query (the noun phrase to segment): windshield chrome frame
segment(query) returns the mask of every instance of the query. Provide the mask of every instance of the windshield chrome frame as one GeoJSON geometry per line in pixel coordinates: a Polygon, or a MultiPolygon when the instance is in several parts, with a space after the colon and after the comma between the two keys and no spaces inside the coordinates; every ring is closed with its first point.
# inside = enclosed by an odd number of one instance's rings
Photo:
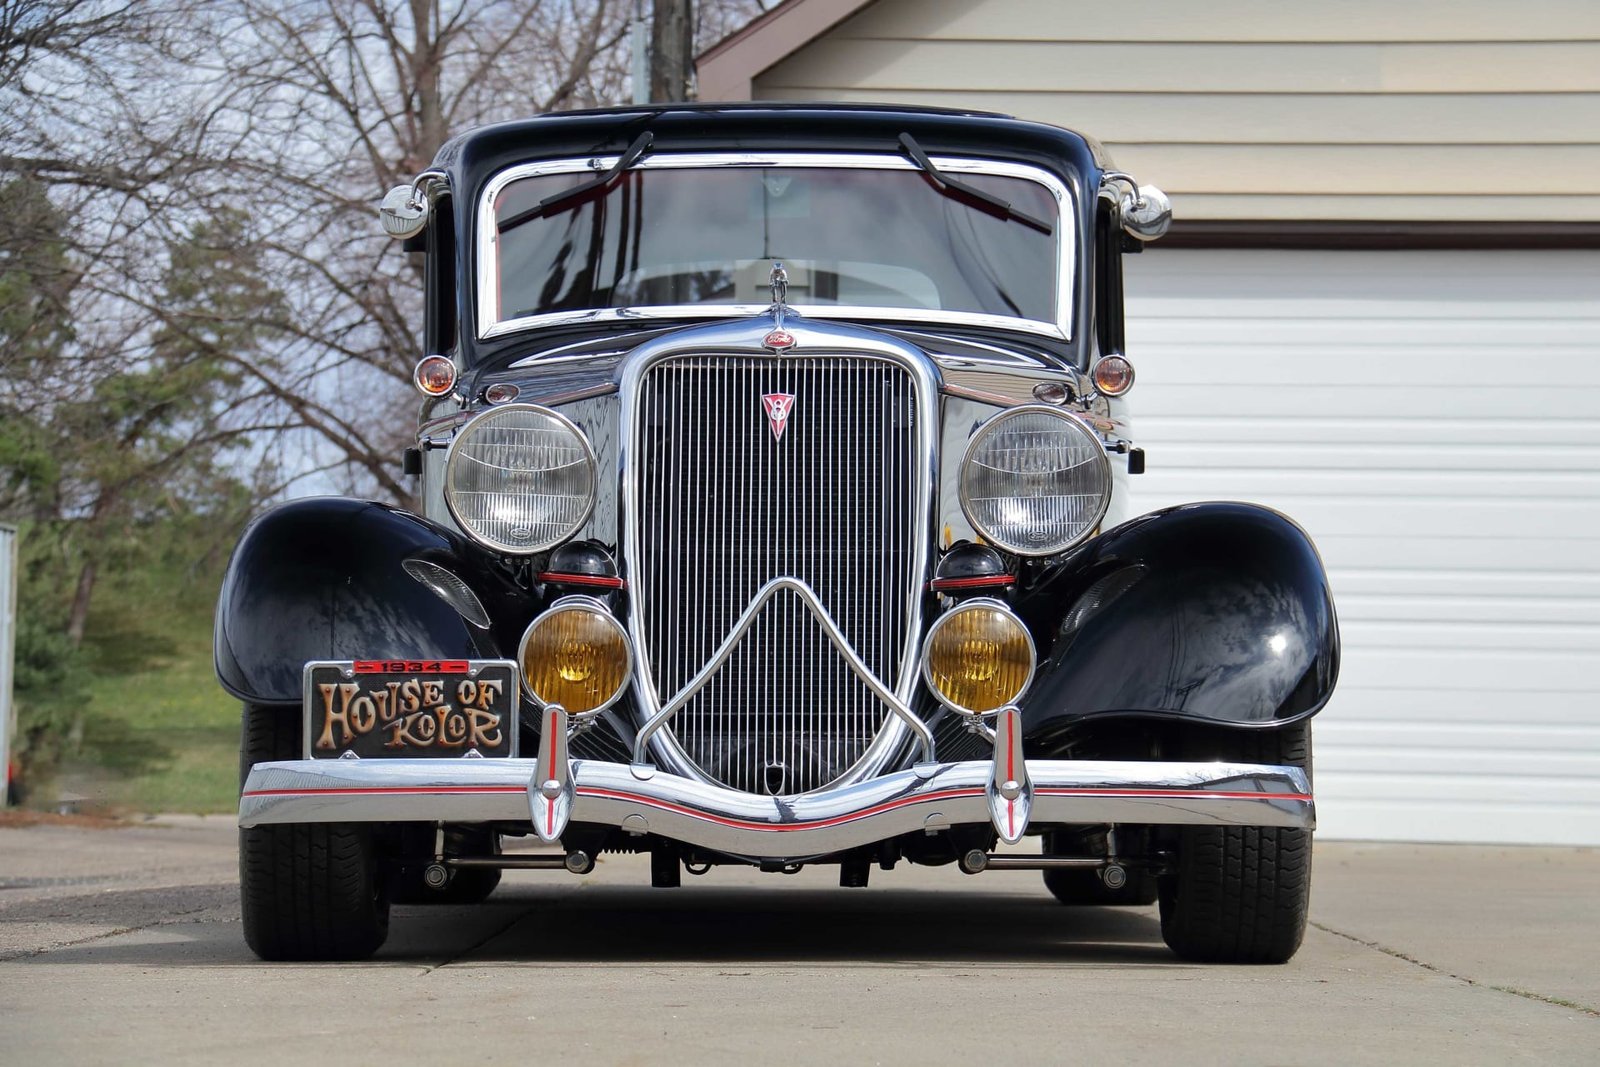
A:
{"type": "MultiPolygon", "coordinates": [[[[794,312],[817,319],[936,323],[1016,330],[1065,341],[1073,338],[1077,268],[1076,192],[1054,175],[1031,165],[974,157],[931,156],[935,166],[946,172],[1023,178],[1044,186],[1056,200],[1058,214],[1056,222],[1057,261],[1056,322],[992,314],[919,308],[813,304],[792,304],[794,312]]],[[[494,294],[498,287],[495,200],[507,185],[522,178],[563,173],[598,173],[612,167],[618,155],[542,161],[515,165],[495,174],[480,193],[474,239],[477,338],[482,341],[538,327],[594,322],[740,317],[765,312],[767,304],[698,304],[564,310],[497,320],[494,294]]],[[[906,157],[886,153],[675,153],[647,156],[634,165],[634,170],[727,167],[819,167],[918,171],[918,167],[906,157]]]]}

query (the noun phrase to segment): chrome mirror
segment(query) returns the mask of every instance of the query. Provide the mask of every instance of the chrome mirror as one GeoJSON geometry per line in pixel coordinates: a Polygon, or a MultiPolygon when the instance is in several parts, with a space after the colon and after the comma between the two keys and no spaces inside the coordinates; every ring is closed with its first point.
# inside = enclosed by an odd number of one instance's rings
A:
{"type": "Polygon", "coordinates": [[[1154,240],[1164,235],[1171,224],[1172,214],[1170,199],[1162,190],[1152,185],[1138,185],[1134,190],[1124,193],[1120,203],[1123,228],[1137,239],[1144,241],[1154,240]]]}
{"type": "Polygon", "coordinates": [[[1151,241],[1163,236],[1170,226],[1172,214],[1170,199],[1163,191],[1152,185],[1139,185],[1131,175],[1121,171],[1107,170],[1101,174],[1100,196],[1116,203],[1123,230],[1141,241],[1151,241]]]}
{"type": "Polygon", "coordinates": [[[385,232],[391,237],[399,239],[415,236],[425,228],[429,212],[428,198],[415,185],[401,185],[393,188],[387,193],[380,204],[379,213],[385,232]]]}

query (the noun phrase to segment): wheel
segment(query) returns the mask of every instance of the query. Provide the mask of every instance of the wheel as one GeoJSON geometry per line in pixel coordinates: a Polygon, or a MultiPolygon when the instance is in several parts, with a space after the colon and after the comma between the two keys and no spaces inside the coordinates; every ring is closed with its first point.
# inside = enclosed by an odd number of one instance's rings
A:
{"type": "MultiPolygon", "coordinates": [[[[368,957],[382,945],[388,933],[389,903],[384,892],[372,828],[361,824],[279,824],[240,830],[240,871],[242,916],[246,943],[263,960],[354,960],[368,957]]],[[[241,785],[253,763],[275,759],[291,759],[299,756],[301,721],[297,708],[246,703],[242,714],[241,785]]]]}
{"type": "MultiPolygon", "coordinates": [[[[1307,919],[1311,876],[1312,832],[1285,828],[1188,826],[1177,828],[1173,869],[1160,880],[1159,902],[1162,933],[1166,944],[1181,958],[1201,962],[1246,963],[1284,963],[1300,948],[1307,919]]],[[[1268,731],[1198,730],[1184,738],[1182,757],[1187,760],[1218,759],[1237,762],[1296,765],[1310,772],[1312,759],[1309,723],[1268,731]]]]}
{"type": "MultiPolygon", "coordinates": [[[[1060,903],[1071,906],[1145,906],[1156,902],[1158,894],[1157,880],[1151,872],[1144,870],[1128,870],[1126,883],[1115,889],[1107,886],[1096,871],[1076,869],[1054,869],[1043,871],[1044,884],[1060,903]]],[[[1106,847],[1104,832],[1087,836],[1077,833],[1058,831],[1044,834],[1044,852],[1049,855],[1104,855],[1106,847]]]]}

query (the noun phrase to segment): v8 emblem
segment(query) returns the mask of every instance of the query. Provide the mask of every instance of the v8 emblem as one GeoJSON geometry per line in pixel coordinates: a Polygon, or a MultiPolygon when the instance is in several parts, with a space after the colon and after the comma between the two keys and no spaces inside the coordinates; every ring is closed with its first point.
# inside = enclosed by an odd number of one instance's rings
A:
{"type": "Polygon", "coordinates": [[[762,403],[770,428],[775,440],[781,440],[794,406],[796,396],[786,393],[772,393],[761,396],[762,403]]]}

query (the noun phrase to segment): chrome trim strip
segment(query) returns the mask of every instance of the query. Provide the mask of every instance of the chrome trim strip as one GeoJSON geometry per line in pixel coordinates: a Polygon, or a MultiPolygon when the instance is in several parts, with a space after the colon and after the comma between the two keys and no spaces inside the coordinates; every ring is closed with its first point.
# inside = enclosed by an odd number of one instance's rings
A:
{"type": "MultiPolygon", "coordinates": [[[[487,340],[507,334],[547,326],[624,321],[702,319],[712,320],[758,314],[768,309],[766,304],[691,304],[561,311],[500,321],[479,333],[479,340],[487,340]]],[[[980,313],[910,308],[851,306],[831,304],[790,304],[788,310],[815,319],[850,321],[904,321],[922,324],[944,324],[1019,331],[1063,341],[1070,340],[1069,334],[1059,325],[1032,320],[980,313]]]]}
{"type": "MultiPolygon", "coordinates": [[[[915,542],[912,572],[922,579],[908,584],[906,606],[909,624],[894,696],[908,707],[920,682],[919,661],[923,624],[923,584],[928,576],[937,528],[935,517],[939,479],[939,381],[937,369],[916,347],[885,334],[843,324],[808,323],[793,316],[786,326],[797,342],[788,352],[805,358],[820,353],[887,358],[904,366],[916,384],[918,432],[917,449],[925,464],[914,507],[924,533],[915,542]]],[[[786,357],[763,349],[762,340],[775,325],[775,317],[765,315],[666,335],[641,344],[624,364],[621,389],[623,435],[619,456],[623,503],[623,522],[620,564],[629,583],[632,601],[627,622],[636,652],[634,679],[642,726],[661,709],[660,699],[650,666],[649,645],[643,632],[644,604],[649,592],[628,569],[644,537],[637,474],[631,457],[638,446],[640,381],[653,363],[683,354],[748,356],[760,352],[777,361],[786,357]]],[[[900,748],[909,730],[899,715],[892,717],[849,774],[832,785],[849,784],[877,775],[900,748]]],[[[655,760],[673,773],[710,783],[668,730],[652,738],[655,760]]]]}
{"type": "MultiPolygon", "coordinates": [[[[939,765],[926,775],[904,770],[842,789],[784,798],[747,794],[661,772],[641,782],[625,764],[573,760],[574,798],[570,821],[645,831],[735,856],[794,859],[824,855],[927,829],[991,822],[986,789],[995,768],[991,759],[939,765]]],[[[240,827],[289,823],[365,821],[529,822],[529,784],[535,778],[536,760],[520,759],[291,761],[256,764],[247,779],[240,805],[240,827]]],[[[1031,825],[1061,824],[1236,825],[1312,829],[1315,824],[1314,800],[1304,771],[1296,767],[1219,763],[1030,760],[1025,766],[1034,791],[1031,825]]]]}
{"type": "Polygon", "coordinates": [[[931,731],[906,703],[884,686],[858,654],[818,596],[805,582],[789,577],[771,579],[759,590],[711,658],[679,693],[648,719],[636,736],[633,756],[635,763],[646,764],[649,739],[678,713],[711,679],[730,657],[742,638],[752,627],[762,608],[779,593],[787,590],[796,594],[817,620],[830,642],[844,659],[851,670],[918,738],[924,763],[934,760],[934,739],[931,731]]]}
{"type": "Polygon", "coordinates": [[[606,360],[617,361],[628,352],[626,348],[581,353],[570,355],[556,355],[556,353],[592,344],[593,340],[583,340],[520,358],[509,364],[506,368],[511,370],[532,367],[543,367],[570,363],[601,362],[606,360]]]}
{"type": "Polygon", "coordinates": [[[481,412],[469,410],[464,410],[424,421],[420,425],[417,432],[416,439],[419,445],[441,447],[437,439],[442,433],[446,438],[453,437],[459,428],[476,417],[481,412]]]}
{"type": "MultiPolygon", "coordinates": [[[[494,265],[498,234],[493,203],[502,190],[517,179],[548,174],[603,172],[616,163],[618,155],[534,162],[512,166],[494,175],[479,197],[474,245],[474,275],[477,282],[477,336],[481,341],[524,329],[573,323],[719,317],[758,314],[765,305],[675,305],[633,308],[582,309],[500,320],[494,265]]],[[[933,161],[941,171],[1015,177],[1034,181],[1049,190],[1058,204],[1056,235],[1058,253],[1057,320],[1052,322],[978,313],[909,308],[852,307],[833,305],[792,305],[793,312],[819,319],[902,320],[1016,330],[1068,341],[1073,337],[1078,241],[1075,191],[1044,170],[1028,165],[981,158],[934,156],[933,161]]],[[[634,170],[727,167],[832,167],[848,169],[919,170],[916,164],[902,155],[887,153],[671,153],[645,156],[634,164],[634,170]]]]}

